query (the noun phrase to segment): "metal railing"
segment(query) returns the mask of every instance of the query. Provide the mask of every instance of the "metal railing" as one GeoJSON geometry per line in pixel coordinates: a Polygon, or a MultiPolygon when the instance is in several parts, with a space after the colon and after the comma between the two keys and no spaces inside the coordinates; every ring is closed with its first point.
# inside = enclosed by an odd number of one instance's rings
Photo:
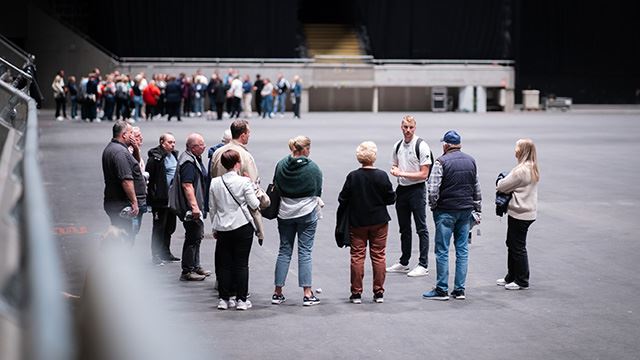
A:
{"type": "MultiPolygon", "coordinates": [[[[62,295],[64,277],[53,237],[48,203],[38,161],[38,124],[36,102],[24,92],[28,87],[18,88],[0,80],[0,105],[2,109],[0,123],[7,133],[0,155],[0,166],[8,168],[10,172],[0,184],[3,208],[0,217],[4,235],[0,242],[0,248],[12,250],[0,267],[0,359],[42,359],[65,360],[74,358],[74,347],[72,343],[72,322],[69,309],[62,295]]],[[[28,74],[20,74],[30,80],[28,74]]]]}

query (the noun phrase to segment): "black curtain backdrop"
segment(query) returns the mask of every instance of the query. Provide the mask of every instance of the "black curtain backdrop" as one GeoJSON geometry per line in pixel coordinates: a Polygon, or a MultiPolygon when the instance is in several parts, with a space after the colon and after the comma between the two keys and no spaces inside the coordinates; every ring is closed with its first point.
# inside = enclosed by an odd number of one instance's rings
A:
{"type": "Polygon", "coordinates": [[[465,0],[439,1],[411,0],[400,1],[386,0],[356,0],[358,4],[357,9],[360,20],[367,28],[374,57],[380,59],[510,59],[512,55],[509,49],[505,52],[505,39],[502,32],[504,27],[503,0],[485,0],[481,1],[465,0]]]}
{"type": "Polygon", "coordinates": [[[296,57],[297,0],[261,1],[254,0],[232,1],[191,0],[187,1],[165,0],[110,0],[108,1],[92,1],[90,7],[91,21],[88,27],[88,35],[115,54],[122,57],[208,57],[289,58],[296,57]]]}

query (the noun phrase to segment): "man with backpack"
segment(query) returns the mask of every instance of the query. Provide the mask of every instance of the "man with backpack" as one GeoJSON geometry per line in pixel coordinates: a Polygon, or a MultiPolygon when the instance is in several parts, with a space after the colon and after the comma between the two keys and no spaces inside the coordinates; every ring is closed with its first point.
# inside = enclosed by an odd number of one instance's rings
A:
{"type": "Polygon", "coordinates": [[[415,135],[416,127],[416,120],[412,115],[407,115],[402,118],[401,127],[403,138],[394,144],[392,159],[391,175],[397,177],[398,185],[396,190],[397,198],[395,205],[398,219],[401,237],[401,255],[399,262],[387,268],[387,272],[407,273],[409,277],[427,276],[429,272],[428,265],[429,234],[426,223],[426,182],[428,178],[432,161],[432,155],[428,144],[422,139],[415,135]],[[413,215],[416,231],[419,238],[419,261],[417,266],[410,272],[409,261],[411,255],[412,241],[411,216],[413,215]]]}

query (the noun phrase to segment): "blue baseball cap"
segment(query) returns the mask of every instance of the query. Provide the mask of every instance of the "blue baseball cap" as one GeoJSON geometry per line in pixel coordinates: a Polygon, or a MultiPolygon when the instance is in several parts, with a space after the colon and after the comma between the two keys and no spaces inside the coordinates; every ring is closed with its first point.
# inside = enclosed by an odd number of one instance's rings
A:
{"type": "Polygon", "coordinates": [[[460,144],[461,140],[461,138],[459,134],[454,130],[448,130],[444,135],[441,140],[441,141],[449,144],[456,145],[460,144]]]}

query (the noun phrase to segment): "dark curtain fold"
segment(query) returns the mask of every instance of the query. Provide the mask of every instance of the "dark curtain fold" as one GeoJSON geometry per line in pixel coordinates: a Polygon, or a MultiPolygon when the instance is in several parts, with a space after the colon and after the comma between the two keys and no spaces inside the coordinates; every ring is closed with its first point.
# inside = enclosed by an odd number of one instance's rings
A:
{"type": "Polygon", "coordinates": [[[217,57],[288,58],[295,57],[297,18],[297,0],[263,1],[250,0],[240,1],[220,1],[194,0],[183,2],[172,0],[112,0],[91,3],[92,20],[89,25],[89,35],[112,52],[123,57],[217,57]]]}

